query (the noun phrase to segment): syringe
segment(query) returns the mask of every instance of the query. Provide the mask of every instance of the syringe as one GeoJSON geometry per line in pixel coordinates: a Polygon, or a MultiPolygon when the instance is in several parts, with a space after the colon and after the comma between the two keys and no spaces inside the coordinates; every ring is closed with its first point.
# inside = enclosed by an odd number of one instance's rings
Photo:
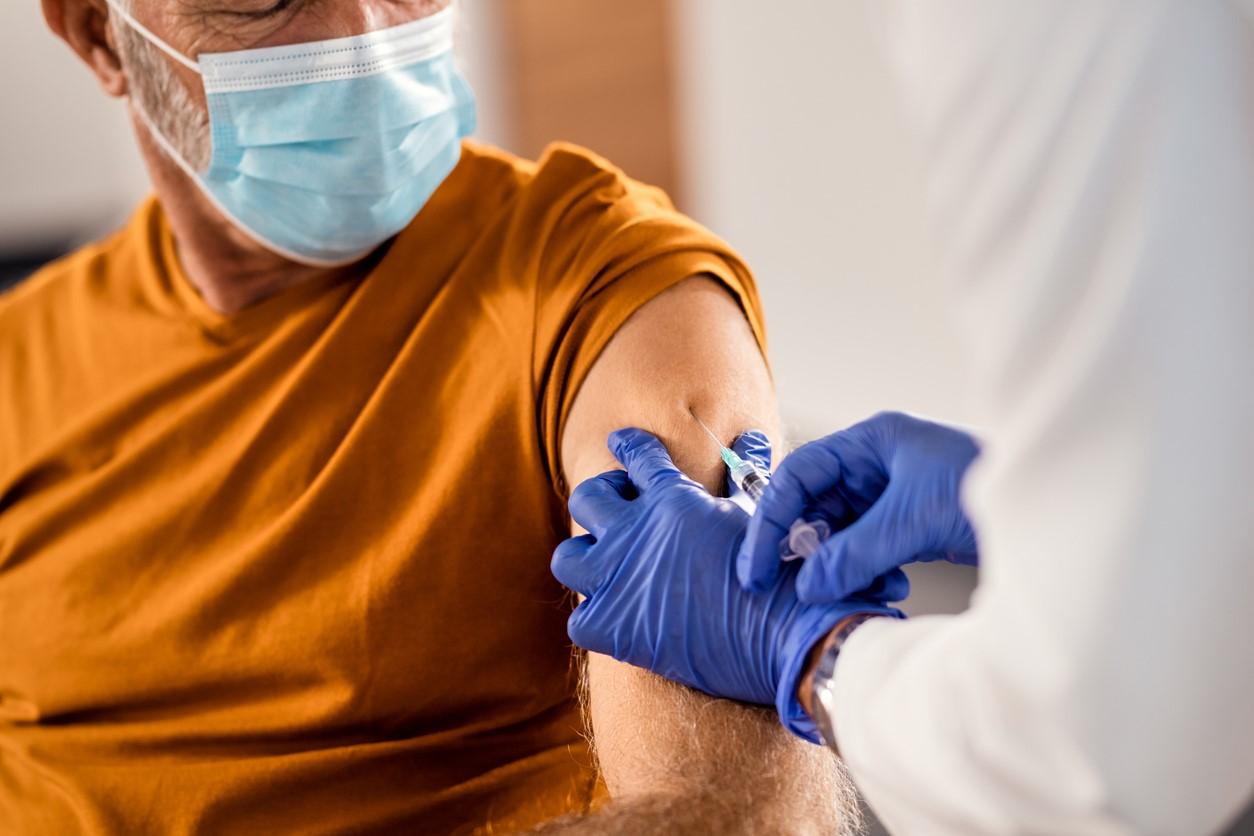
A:
{"type": "MultiPolygon", "coordinates": [[[[715,434],[690,410],[690,414],[719,448],[720,457],[727,467],[733,481],[755,505],[760,501],[770,477],[751,462],[744,459],[723,444],[715,434]]],[[[780,543],[780,556],[783,561],[788,561],[811,556],[831,533],[828,524],[821,519],[812,521],[798,519],[791,525],[788,537],[780,543]]]]}

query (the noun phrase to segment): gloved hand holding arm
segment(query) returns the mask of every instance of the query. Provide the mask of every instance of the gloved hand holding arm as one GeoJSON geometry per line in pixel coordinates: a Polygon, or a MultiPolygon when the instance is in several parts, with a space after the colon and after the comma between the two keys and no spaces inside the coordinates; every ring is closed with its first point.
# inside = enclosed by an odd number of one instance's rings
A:
{"type": "MultiPolygon", "coordinates": [[[[552,569],[559,580],[585,597],[569,619],[569,633],[577,645],[647,669],[707,693],[751,703],[774,704],[785,724],[796,733],[817,742],[816,728],[797,700],[797,688],[809,651],[844,617],[858,611],[899,616],[887,603],[906,597],[909,583],[900,571],[892,571],[869,584],[870,588],[834,603],[810,606],[796,598],[796,565],[786,567],[761,594],[742,590],[735,576],[735,558],[744,536],[748,515],[731,500],[714,497],[675,468],[663,444],[646,431],[627,428],[610,436],[610,449],[628,471],[612,471],[581,483],[570,497],[572,518],[591,533],[565,541],[555,552],[552,569]]],[[[770,446],[762,434],[748,432],[734,443],[738,454],[769,470],[770,446]]]]}

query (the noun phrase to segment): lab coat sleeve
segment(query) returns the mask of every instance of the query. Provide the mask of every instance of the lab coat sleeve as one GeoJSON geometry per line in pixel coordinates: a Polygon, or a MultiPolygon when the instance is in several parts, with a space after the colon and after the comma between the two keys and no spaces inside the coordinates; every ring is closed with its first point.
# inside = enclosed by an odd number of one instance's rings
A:
{"type": "Polygon", "coordinates": [[[964,501],[978,529],[982,581],[966,614],[868,623],[852,634],[835,669],[834,721],[839,749],[873,809],[895,834],[1199,834],[1217,831],[1249,802],[1254,782],[1254,44],[1243,7],[1218,0],[877,0],[873,13],[927,158],[932,209],[946,259],[956,322],[964,335],[985,452],[964,483],[964,501]]]}

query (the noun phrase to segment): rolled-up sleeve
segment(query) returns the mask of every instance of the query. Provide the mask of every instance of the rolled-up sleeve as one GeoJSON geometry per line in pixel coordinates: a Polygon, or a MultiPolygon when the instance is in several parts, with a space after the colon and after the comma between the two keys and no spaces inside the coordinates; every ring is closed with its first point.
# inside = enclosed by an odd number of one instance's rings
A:
{"type": "Polygon", "coordinates": [[[755,278],[738,254],[718,237],[676,210],[662,191],[633,181],[592,153],[559,143],[546,152],[528,192],[528,206],[517,214],[530,220],[520,225],[520,243],[511,249],[537,254],[529,271],[536,298],[533,359],[539,418],[548,466],[559,494],[566,491],[558,458],[565,422],[583,382],[612,337],[637,310],[669,288],[691,277],[704,276],[718,281],[738,303],[760,348],[765,354],[767,337],[755,278]]]}

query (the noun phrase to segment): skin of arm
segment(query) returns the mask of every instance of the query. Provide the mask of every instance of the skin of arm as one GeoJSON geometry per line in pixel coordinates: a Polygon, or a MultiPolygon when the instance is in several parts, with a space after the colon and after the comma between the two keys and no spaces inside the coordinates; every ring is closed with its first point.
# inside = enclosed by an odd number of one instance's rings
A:
{"type": "MultiPolygon", "coordinates": [[[[587,654],[588,716],[600,769],[612,802],[591,816],[553,822],[539,832],[581,834],[660,832],[705,833],[833,833],[857,826],[857,808],[853,790],[838,761],[826,749],[797,740],[782,727],[773,710],[718,700],[599,654],[587,654]]],[[[605,446],[610,431],[634,425],[659,435],[682,470],[714,492],[722,493],[725,471],[712,444],[689,415],[689,408],[727,442],[749,427],[764,430],[781,450],[779,423],[770,375],[743,313],[729,293],[714,279],[694,276],[645,305],[619,330],[584,382],[564,428],[561,453],[567,486],[619,466],[605,446]]]]}

